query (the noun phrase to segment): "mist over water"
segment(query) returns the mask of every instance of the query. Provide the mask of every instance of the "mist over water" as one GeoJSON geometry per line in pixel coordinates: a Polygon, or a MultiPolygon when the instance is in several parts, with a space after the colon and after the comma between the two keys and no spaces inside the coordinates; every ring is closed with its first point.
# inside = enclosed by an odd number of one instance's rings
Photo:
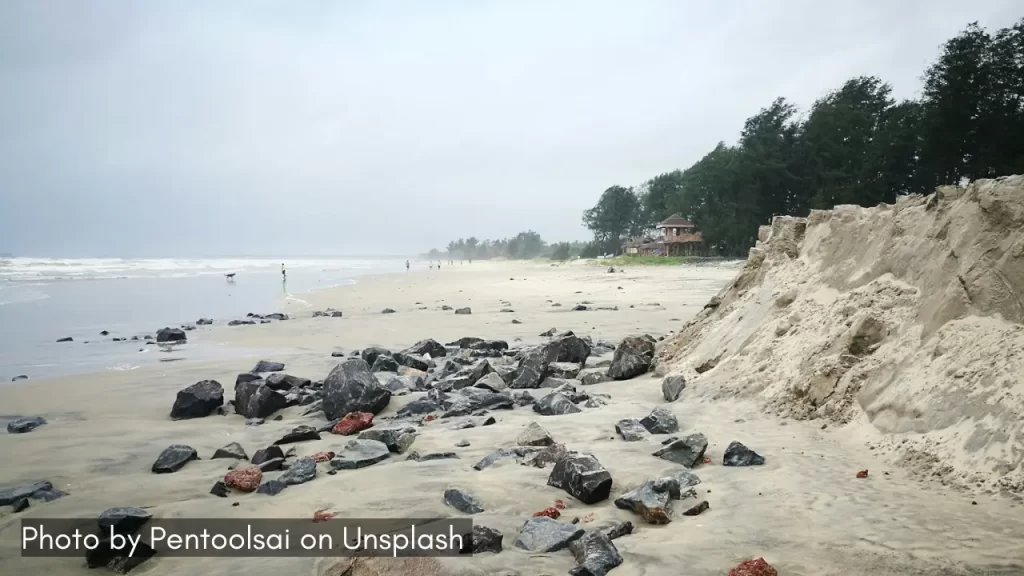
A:
{"type": "MultiPolygon", "coordinates": [[[[304,292],[351,283],[363,275],[404,271],[404,259],[284,259],[288,277],[281,278],[281,258],[169,259],[64,259],[14,258],[0,261],[0,383],[8,382],[15,376],[23,374],[36,378],[109,369],[131,369],[167,356],[141,340],[144,335],[153,334],[161,327],[195,323],[200,317],[213,318],[218,325],[251,313],[266,314],[277,310],[284,299],[300,303],[304,292]],[[74,337],[73,343],[56,343],[57,338],[74,337]],[[112,342],[113,337],[129,339],[123,342],[112,342]],[[235,272],[233,282],[224,276],[235,272]]],[[[189,332],[190,343],[184,354],[191,360],[242,352],[202,346],[202,330],[189,332]]]]}

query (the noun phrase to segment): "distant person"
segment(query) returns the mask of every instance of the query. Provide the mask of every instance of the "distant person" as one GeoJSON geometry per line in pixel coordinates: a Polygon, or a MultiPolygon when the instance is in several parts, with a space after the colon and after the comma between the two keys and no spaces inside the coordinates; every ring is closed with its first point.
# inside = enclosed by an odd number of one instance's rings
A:
{"type": "Polygon", "coordinates": [[[405,266],[408,272],[410,268],[410,262],[407,260],[406,259],[405,266]]]}
{"type": "Polygon", "coordinates": [[[439,261],[437,265],[437,267],[440,271],[441,267],[441,262],[439,261]]]}
{"type": "Polygon", "coordinates": [[[283,262],[281,265],[281,269],[282,277],[285,278],[286,276],[286,270],[285,265],[283,262]]]}
{"type": "Polygon", "coordinates": [[[433,268],[433,263],[434,262],[430,261],[428,263],[430,269],[432,270],[433,268]]]}

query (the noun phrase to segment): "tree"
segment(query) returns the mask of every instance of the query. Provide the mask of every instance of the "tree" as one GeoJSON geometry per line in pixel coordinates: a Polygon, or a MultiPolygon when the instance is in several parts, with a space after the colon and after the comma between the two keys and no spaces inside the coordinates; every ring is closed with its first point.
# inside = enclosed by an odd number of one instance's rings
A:
{"type": "Polygon", "coordinates": [[[583,219],[585,226],[593,232],[600,248],[606,252],[617,252],[624,237],[637,232],[642,228],[642,219],[639,200],[632,190],[619,186],[613,186],[604,191],[597,204],[584,212],[583,219]]]}
{"type": "Polygon", "coordinates": [[[567,242],[562,242],[554,245],[554,249],[551,255],[551,260],[565,261],[570,258],[571,245],[567,242]]]}
{"type": "Polygon", "coordinates": [[[479,242],[477,238],[471,237],[465,240],[465,244],[464,253],[466,258],[471,261],[474,257],[476,253],[476,249],[479,242]]]}
{"type": "Polygon", "coordinates": [[[642,220],[645,227],[652,228],[675,212],[672,208],[674,204],[674,199],[680,197],[683,193],[683,184],[684,180],[682,171],[676,170],[671,172],[660,174],[644,184],[645,192],[641,197],[642,220]]]}

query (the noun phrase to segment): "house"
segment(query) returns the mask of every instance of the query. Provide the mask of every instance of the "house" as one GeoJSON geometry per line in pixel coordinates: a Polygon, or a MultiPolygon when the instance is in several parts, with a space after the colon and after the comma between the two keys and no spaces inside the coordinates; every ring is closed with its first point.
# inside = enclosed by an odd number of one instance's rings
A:
{"type": "Polygon", "coordinates": [[[705,248],[702,236],[700,232],[695,231],[695,225],[678,214],[674,214],[658,224],[656,228],[662,232],[660,237],[641,237],[632,239],[623,245],[623,253],[628,255],[683,256],[705,255],[705,248]]]}

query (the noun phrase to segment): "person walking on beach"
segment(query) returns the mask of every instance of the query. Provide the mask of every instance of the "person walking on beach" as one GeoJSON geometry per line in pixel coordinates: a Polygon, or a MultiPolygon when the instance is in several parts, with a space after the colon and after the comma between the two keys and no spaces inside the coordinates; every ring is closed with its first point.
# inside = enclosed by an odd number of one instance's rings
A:
{"type": "Polygon", "coordinates": [[[407,272],[408,272],[410,268],[410,264],[408,260],[406,260],[405,265],[407,272]]]}
{"type": "Polygon", "coordinates": [[[285,278],[286,276],[286,270],[284,262],[283,264],[282,262],[281,267],[282,278],[285,278]]]}

